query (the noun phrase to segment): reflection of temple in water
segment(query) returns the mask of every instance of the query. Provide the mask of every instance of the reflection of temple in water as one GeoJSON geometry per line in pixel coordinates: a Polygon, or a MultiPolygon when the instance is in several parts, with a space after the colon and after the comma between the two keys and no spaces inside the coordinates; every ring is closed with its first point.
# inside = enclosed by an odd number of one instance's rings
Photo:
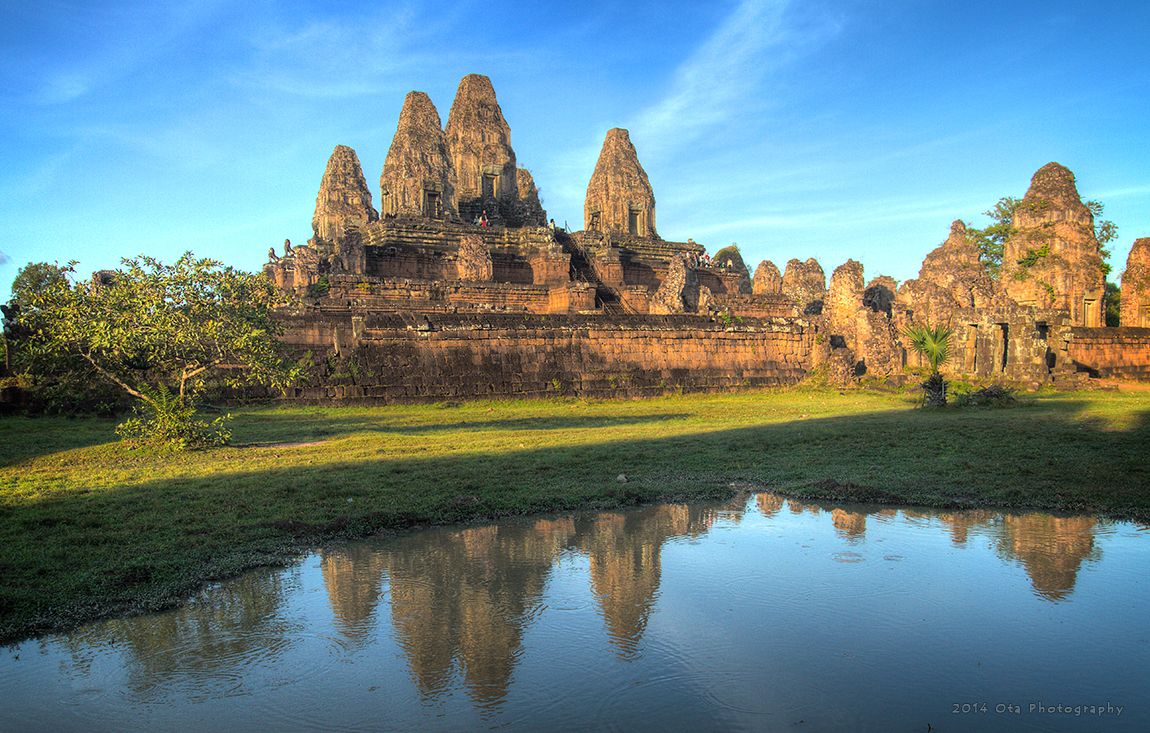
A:
{"type": "Polygon", "coordinates": [[[1005,515],[992,511],[984,510],[940,515],[940,519],[949,527],[955,544],[965,544],[970,528],[977,527],[985,529],[997,554],[1004,559],[1020,563],[1029,577],[1036,594],[1043,598],[1054,601],[1062,600],[1072,594],[1082,560],[1095,559],[1094,536],[1097,520],[1090,516],[1070,517],[1057,517],[1046,514],[1034,513],[1005,515]]]}
{"type": "Polygon", "coordinates": [[[1025,568],[1037,593],[1050,600],[1061,600],[1073,592],[1078,570],[1084,559],[1094,559],[1094,529],[1098,521],[1091,517],[1056,517],[1038,514],[1007,515],[1004,520],[1002,536],[996,538],[996,546],[1001,556],[1019,560],[1025,568]]]}
{"type": "MultiPolygon", "coordinates": [[[[718,518],[740,522],[744,499],[723,507],[663,505],[628,511],[476,527],[455,531],[424,532],[396,540],[384,549],[363,547],[322,554],[322,568],[337,628],[349,638],[358,638],[372,628],[385,579],[390,590],[390,608],[397,641],[407,655],[415,682],[423,694],[433,697],[455,685],[459,675],[476,703],[495,703],[505,697],[525,632],[541,602],[550,573],[560,555],[574,551],[589,558],[589,583],[604,620],[606,635],[622,660],[636,654],[659,595],[662,548],[668,539],[704,535],[718,518]]],[[[965,543],[971,530],[987,536],[1000,556],[1023,564],[1039,597],[1057,601],[1071,593],[1081,561],[1094,553],[1093,518],[1056,518],[1043,515],[1009,515],[979,511],[951,514],[885,507],[874,510],[802,503],[763,493],[755,501],[763,517],[776,517],[786,504],[792,513],[828,514],[837,534],[849,541],[863,539],[870,515],[938,517],[957,545],[965,543]]]]}
{"type": "Polygon", "coordinates": [[[894,517],[899,510],[890,508],[886,508],[868,512],[860,511],[856,508],[850,510],[839,507],[831,510],[833,524],[838,534],[848,541],[862,541],[865,537],[867,517],[873,515],[877,516],[894,517]]]}
{"type": "Polygon", "coordinates": [[[147,623],[141,623],[141,617],[118,618],[83,627],[60,637],[65,647],[70,649],[79,663],[74,672],[82,672],[94,659],[89,650],[106,644],[116,646],[130,662],[124,666],[128,673],[127,688],[141,692],[163,689],[163,684],[193,678],[199,693],[221,686],[234,692],[237,684],[235,660],[258,658],[300,644],[300,624],[282,612],[286,594],[284,576],[278,569],[265,568],[245,574],[175,610],[146,617],[147,623]]]}
{"type": "Polygon", "coordinates": [[[460,663],[466,688],[477,702],[496,701],[505,695],[526,622],[541,595],[552,562],[574,529],[571,519],[542,520],[529,525],[493,525],[454,532],[419,533],[398,542],[382,556],[391,576],[392,618],[399,644],[407,653],[417,686],[428,696],[448,688],[460,663]]]}
{"type": "Polygon", "coordinates": [[[372,546],[360,544],[334,551],[321,552],[321,568],[331,607],[335,617],[334,624],[341,633],[348,638],[364,638],[373,632],[376,608],[381,594],[386,567],[382,559],[372,546]]]}
{"type": "Polygon", "coordinates": [[[759,511],[764,517],[771,518],[779,513],[788,500],[779,495],[770,493],[761,493],[756,496],[756,504],[759,511]]]}
{"type": "Polygon", "coordinates": [[[337,628],[349,638],[357,638],[368,631],[380,600],[385,576],[389,581],[391,615],[398,642],[408,656],[415,682],[430,697],[450,687],[460,670],[469,693],[478,702],[494,702],[505,696],[524,631],[541,597],[552,566],[563,552],[575,550],[590,558],[590,585],[600,607],[609,639],[624,659],[636,652],[658,593],[661,547],[668,538],[704,534],[720,514],[737,516],[744,506],[741,501],[726,507],[657,506],[625,513],[603,513],[578,522],[571,517],[477,527],[451,532],[426,532],[397,540],[385,550],[369,547],[322,554],[322,570],[337,628]]]}
{"type": "Polygon", "coordinates": [[[607,513],[600,515],[586,530],[579,533],[576,547],[589,555],[592,589],[601,607],[611,642],[623,658],[633,656],[640,642],[658,591],[660,572],[660,551],[664,542],[671,537],[699,535],[711,527],[717,515],[717,510],[681,505],[662,505],[623,514],[607,513]]]}
{"type": "Polygon", "coordinates": [[[774,517],[786,503],[793,514],[829,512],[837,532],[848,540],[859,540],[865,535],[867,517],[871,515],[893,516],[901,512],[908,518],[938,518],[948,529],[954,544],[964,546],[973,528],[990,538],[997,554],[1007,560],[1019,562],[1026,571],[1037,595],[1048,600],[1063,600],[1072,593],[1082,561],[1094,556],[1094,532],[1098,520],[1091,517],[1057,517],[1037,513],[1007,515],[991,510],[972,510],[953,513],[938,513],[931,510],[911,508],[894,509],[889,507],[877,508],[873,511],[850,510],[837,506],[826,508],[772,495],[759,495],[758,500],[760,510],[765,517],[774,517]]]}

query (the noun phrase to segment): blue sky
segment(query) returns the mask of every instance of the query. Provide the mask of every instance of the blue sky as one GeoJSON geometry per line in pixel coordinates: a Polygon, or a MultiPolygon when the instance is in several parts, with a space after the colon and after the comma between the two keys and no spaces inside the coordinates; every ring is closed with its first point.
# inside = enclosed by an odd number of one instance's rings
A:
{"type": "Polygon", "coordinates": [[[378,207],[378,179],[407,91],[427,91],[445,122],[459,80],[476,72],[492,78],[520,165],[532,171],[549,216],[580,228],[585,191],[607,129],[627,127],[656,194],[658,231],[666,240],[694,239],[713,252],[736,241],[749,265],[815,256],[828,274],[850,257],[863,263],[867,276],[916,277],[924,256],[944,239],[954,218],[984,226],[983,213],[1004,195],[1023,196],[1036,169],[1053,160],[1074,170],[1083,199],[1101,199],[1120,233],[1112,260],[1115,280],[1134,240],[1150,233],[1150,3],[885,0],[546,2],[154,2],[7,2],[1,32],[0,293],[27,262],[79,260],[79,272],[116,267],[121,257],[145,253],[170,263],[186,250],[258,271],[270,246],[306,242],[322,172],[336,144],[355,148],[378,207]]]}

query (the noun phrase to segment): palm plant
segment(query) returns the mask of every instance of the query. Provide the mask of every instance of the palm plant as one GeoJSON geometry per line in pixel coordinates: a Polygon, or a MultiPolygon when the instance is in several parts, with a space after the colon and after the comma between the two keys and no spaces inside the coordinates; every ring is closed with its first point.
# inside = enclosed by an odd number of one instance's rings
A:
{"type": "Polygon", "coordinates": [[[911,349],[925,357],[933,370],[928,380],[922,383],[925,405],[946,406],[946,391],[948,384],[944,380],[939,370],[941,366],[947,362],[950,356],[951,338],[953,330],[948,323],[931,327],[920,324],[915,324],[905,328],[903,334],[910,339],[911,349]]]}

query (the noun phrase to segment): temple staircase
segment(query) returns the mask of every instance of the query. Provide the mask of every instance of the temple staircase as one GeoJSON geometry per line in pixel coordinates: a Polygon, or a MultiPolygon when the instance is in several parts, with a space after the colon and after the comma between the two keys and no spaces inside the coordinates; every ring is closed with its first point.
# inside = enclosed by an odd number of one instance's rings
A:
{"type": "Polygon", "coordinates": [[[623,314],[627,312],[616,289],[602,282],[583,247],[566,231],[556,230],[555,237],[565,253],[571,256],[570,273],[572,281],[583,282],[594,285],[596,307],[608,314],[623,314]]]}

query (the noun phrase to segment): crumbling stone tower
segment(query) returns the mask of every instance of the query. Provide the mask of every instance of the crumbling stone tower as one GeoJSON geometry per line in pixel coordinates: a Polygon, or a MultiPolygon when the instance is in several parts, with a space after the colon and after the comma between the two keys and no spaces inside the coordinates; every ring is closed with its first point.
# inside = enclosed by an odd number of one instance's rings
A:
{"type": "Polygon", "coordinates": [[[1120,326],[1150,327],[1150,238],[1142,238],[1135,241],[1128,256],[1126,268],[1121,277],[1121,309],[1120,326]]]}
{"type": "Polygon", "coordinates": [[[902,326],[918,323],[930,326],[952,323],[957,310],[968,308],[1006,307],[1006,297],[1001,285],[990,277],[976,247],[970,243],[964,222],[957,220],[952,223],[950,234],[945,241],[925,257],[917,279],[907,279],[897,291],[898,309],[902,326]]]}
{"type": "Polygon", "coordinates": [[[755,272],[753,280],[753,294],[758,295],[773,294],[782,293],[782,276],[774,263],[768,260],[765,260],[760,263],[755,272]]]}
{"type": "Polygon", "coordinates": [[[647,175],[638,160],[637,153],[625,129],[615,128],[608,132],[587,190],[585,202],[585,215],[584,228],[589,231],[597,231],[616,236],[631,236],[658,239],[655,224],[655,199],[647,175]]]}
{"type": "Polygon", "coordinates": [[[513,223],[525,226],[547,226],[547,216],[539,197],[539,193],[530,172],[524,168],[518,168],[516,174],[518,193],[518,201],[513,214],[510,218],[513,223]]]}
{"type": "Polygon", "coordinates": [[[1104,277],[1100,246],[1095,237],[1093,215],[1080,198],[1073,173],[1063,166],[1052,162],[1043,167],[1033,176],[1030,188],[1015,212],[1013,223],[1016,233],[1006,242],[1002,265],[1001,281],[1010,297],[1021,305],[1068,310],[1073,326],[1103,326],[1103,305],[1104,277]]]}
{"type": "Polygon", "coordinates": [[[489,219],[502,220],[513,218],[515,205],[519,197],[518,190],[516,157],[510,143],[510,129],[502,114],[490,78],[477,74],[469,74],[462,79],[449,114],[444,134],[457,179],[457,196],[460,215],[468,222],[485,210],[489,219]]]}
{"type": "Polygon", "coordinates": [[[384,218],[417,217],[432,219],[457,219],[456,177],[438,113],[427,94],[412,90],[405,99],[396,133],[388,152],[381,177],[381,212],[384,218]]]}
{"type": "Polygon", "coordinates": [[[349,147],[338,145],[330,157],[321,181],[312,222],[314,238],[308,241],[323,257],[334,253],[349,227],[360,229],[378,220],[379,216],[372,204],[372,198],[355,151],[349,147]]]}
{"type": "Polygon", "coordinates": [[[781,291],[795,303],[800,314],[815,315],[822,313],[826,291],[826,277],[821,265],[813,258],[808,258],[805,263],[793,257],[786,265],[781,284],[781,291]]]}

